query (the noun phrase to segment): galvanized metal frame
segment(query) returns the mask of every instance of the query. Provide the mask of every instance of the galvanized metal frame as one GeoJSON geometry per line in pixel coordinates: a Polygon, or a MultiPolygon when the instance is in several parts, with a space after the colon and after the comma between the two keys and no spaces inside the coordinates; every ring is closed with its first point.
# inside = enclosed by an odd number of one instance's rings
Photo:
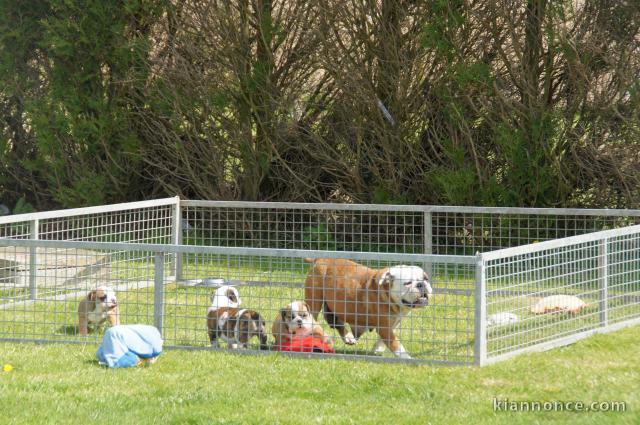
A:
{"type": "MultiPolygon", "coordinates": [[[[198,201],[182,200],[175,198],[69,210],[0,217],[0,247],[23,247],[29,249],[29,297],[0,305],[0,311],[33,303],[76,298],[83,292],[71,287],[66,294],[38,292],[38,273],[45,273],[39,267],[38,249],[91,250],[114,253],[138,260],[151,261],[152,269],[141,273],[146,277],[135,285],[139,289],[153,286],[152,322],[162,331],[167,315],[166,285],[180,282],[194,270],[184,268],[185,257],[210,258],[214,256],[267,258],[270,270],[276,260],[309,257],[348,258],[358,261],[394,262],[419,264],[431,274],[444,270],[457,274],[455,267],[467,267],[475,270],[472,287],[442,285],[434,288],[434,293],[442,295],[445,308],[447,295],[473,297],[469,308],[459,304],[458,309],[472,308],[473,351],[471,357],[440,357],[415,359],[410,361],[420,363],[484,365],[505,359],[523,352],[536,351],[570,343],[596,333],[605,332],[638,323],[635,310],[624,320],[610,323],[609,300],[626,296],[619,293],[629,285],[625,283],[616,285],[617,295],[610,290],[610,277],[613,273],[610,241],[615,238],[640,232],[640,225],[580,235],[585,232],[592,232],[599,225],[612,227],[640,222],[640,210],[611,210],[504,208],[384,205],[373,205],[198,201]],[[509,258],[527,256],[548,250],[568,248],[585,243],[598,243],[597,266],[593,266],[598,279],[598,327],[555,337],[523,347],[517,346],[497,354],[487,348],[491,339],[487,325],[488,303],[495,304],[496,289],[487,287],[487,270],[495,261],[510,262],[509,258]],[[392,233],[397,225],[402,232],[420,232],[420,238],[412,238],[412,246],[405,246],[403,241],[387,246],[393,252],[374,252],[375,243],[363,247],[362,251],[337,251],[310,249],[272,247],[183,245],[190,242],[189,235],[200,231],[195,223],[190,223],[190,211],[234,211],[240,214],[255,209],[257,219],[273,217],[293,217],[286,230],[323,224],[324,217],[347,212],[358,218],[385,214],[386,220],[368,228],[375,232],[377,226],[392,233]],[[81,217],[138,210],[140,223],[148,216],[144,211],[158,207],[170,207],[170,224],[150,233],[149,240],[161,240],[163,243],[150,243],[144,238],[127,242],[105,242],[100,239],[91,240],[91,229],[96,225],[90,221],[88,235],[79,240],[40,240],[40,222],[48,220],[81,217]],[[562,223],[564,231],[546,233],[544,227],[548,223],[562,223]],[[306,212],[320,213],[310,221],[294,216],[306,212]],[[545,241],[540,237],[567,233],[573,236],[545,241]],[[457,242],[464,244],[466,255],[455,254],[457,242]],[[530,216],[534,222],[533,233],[527,230],[530,216]],[[444,244],[435,240],[448,235],[444,244]],[[529,243],[511,248],[514,243],[529,243]],[[600,224],[589,222],[596,218],[600,224]],[[504,248],[485,252],[496,247],[504,248]]],[[[391,357],[379,357],[355,353],[329,356],[389,362],[404,361],[391,357]]],[[[0,340],[32,340],[57,342],[61,339],[27,338],[3,333],[0,328],[0,340]]],[[[328,238],[323,232],[339,238],[339,229],[316,226],[320,238],[328,238]]],[[[635,257],[620,259],[624,267],[636,267],[635,257]]],[[[170,347],[193,349],[203,348],[168,343],[170,347]]],[[[465,323],[462,317],[448,317],[452,323],[465,323]]],[[[117,287],[126,290],[130,284],[123,280],[117,287]]],[[[582,263],[574,258],[569,261],[575,268],[582,263]]],[[[502,292],[514,291],[507,284],[502,292]]],[[[263,242],[251,236],[248,242],[263,242]]],[[[310,357],[305,354],[290,354],[296,356],[310,357]]],[[[249,224],[258,225],[251,217],[249,224]]],[[[459,332],[466,335],[464,326],[459,332]]],[[[539,263],[547,260],[535,259],[539,263]]]]}
{"type": "MultiPolygon", "coordinates": [[[[143,286],[136,286],[135,290],[145,287],[153,286],[152,297],[149,301],[153,311],[152,323],[162,331],[168,331],[165,327],[168,306],[174,308],[184,306],[169,303],[166,299],[168,295],[165,288],[174,281],[166,273],[170,268],[165,259],[178,255],[195,254],[206,256],[214,255],[228,257],[262,257],[276,259],[302,259],[318,255],[318,250],[300,250],[253,248],[215,247],[179,245],[69,241],[21,240],[0,239],[0,247],[35,247],[46,250],[69,250],[130,251],[144,253],[153,253],[153,272],[142,278],[143,286]]],[[[363,262],[372,260],[399,263],[431,264],[435,266],[444,265],[449,267],[460,266],[476,267],[476,257],[391,253],[346,252],[321,252],[324,258],[348,258],[363,262]]],[[[391,357],[378,357],[356,353],[332,355],[329,357],[344,358],[369,359],[374,361],[393,362],[410,362],[440,364],[469,364],[473,362],[472,356],[464,360],[457,357],[451,360],[420,358],[409,360],[398,359],[391,357]]],[[[35,302],[50,301],[68,302],[70,306],[75,306],[78,298],[84,294],[82,291],[73,291],[66,295],[25,301],[25,303],[31,304],[35,302]]],[[[197,346],[179,345],[173,337],[167,337],[167,347],[178,348],[197,349],[197,346]]],[[[114,288],[125,294],[129,289],[125,282],[114,288]]],[[[47,338],[34,338],[24,337],[24,341],[45,341],[47,338]]],[[[287,353],[286,355],[307,357],[305,354],[287,353]]],[[[456,295],[466,296],[465,291],[461,290],[456,295]]],[[[457,326],[454,318],[449,318],[452,322],[451,326],[457,326]]],[[[301,288],[301,282],[291,287],[301,288]]],[[[143,258],[146,256],[140,253],[136,258],[143,258]]],[[[16,338],[2,338],[2,340],[15,340],[16,338]]],[[[473,330],[471,327],[468,334],[472,335],[473,330]]],[[[72,337],[68,342],[75,342],[72,337]]],[[[470,304],[469,311],[474,307],[470,304]]],[[[201,325],[198,320],[195,325],[201,325]]],[[[463,330],[453,330],[457,333],[463,330]]],[[[253,285],[260,283],[255,281],[253,285]]],[[[13,303],[13,309],[17,303],[13,303]]]]}
{"type": "Polygon", "coordinates": [[[586,313],[573,314],[560,312],[527,317],[526,324],[507,324],[493,336],[485,335],[486,358],[479,363],[488,364],[510,358],[520,353],[539,351],[573,343],[597,333],[607,332],[640,323],[640,225],[631,226],[478,254],[485,265],[484,274],[490,273],[489,281],[495,285],[484,299],[499,310],[504,309],[525,313],[533,302],[520,300],[527,297],[539,297],[576,292],[579,298],[587,299],[586,313]],[[624,258],[615,265],[626,270],[621,274],[627,277],[622,284],[617,284],[619,292],[616,296],[609,291],[609,278],[613,265],[611,259],[622,252],[624,258]],[[621,304],[617,309],[630,309],[630,313],[620,315],[615,321],[611,320],[609,303],[617,299],[621,304]],[[611,242],[621,238],[627,238],[617,250],[611,242]],[[553,286],[545,287],[544,282],[559,280],[553,286]],[[504,275],[513,276],[517,274],[519,279],[504,279],[504,275]],[[565,274],[553,273],[557,270],[565,270],[565,274]],[[597,307],[597,313],[587,312],[597,307]],[[589,303],[587,297],[594,297],[593,301],[589,303]],[[555,327],[560,328],[557,333],[553,331],[555,327]],[[512,304],[518,302],[514,310],[512,304]],[[486,347],[493,344],[493,348],[486,347]]]}

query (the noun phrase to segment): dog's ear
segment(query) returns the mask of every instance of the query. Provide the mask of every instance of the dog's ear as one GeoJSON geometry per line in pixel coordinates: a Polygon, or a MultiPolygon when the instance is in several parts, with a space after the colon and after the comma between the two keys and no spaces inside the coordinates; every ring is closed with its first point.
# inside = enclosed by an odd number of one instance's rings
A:
{"type": "Polygon", "coordinates": [[[91,290],[87,296],[87,298],[91,301],[96,301],[97,297],[97,291],[95,290],[91,290]]]}
{"type": "Polygon", "coordinates": [[[252,320],[260,324],[264,322],[264,321],[261,316],[257,311],[251,311],[250,316],[252,320]]]}
{"type": "Polygon", "coordinates": [[[233,288],[229,288],[227,291],[226,295],[229,300],[235,303],[239,302],[238,301],[236,294],[236,292],[233,288]]]}
{"type": "Polygon", "coordinates": [[[425,272],[423,274],[423,279],[426,281],[430,281],[430,279],[429,275],[425,272]]]}
{"type": "Polygon", "coordinates": [[[286,308],[282,308],[280,311],[280,316],[282,321],[285,322],[288,320],[286,318],[287,310],[286,308]]]}
{"type": "Polygon", "coordinates": [[[386,270],[382,275],[378,282],[378,285],[384,289],[390,289],[391,287],[392,282],[394,278],[390,271],[386,270]]]}

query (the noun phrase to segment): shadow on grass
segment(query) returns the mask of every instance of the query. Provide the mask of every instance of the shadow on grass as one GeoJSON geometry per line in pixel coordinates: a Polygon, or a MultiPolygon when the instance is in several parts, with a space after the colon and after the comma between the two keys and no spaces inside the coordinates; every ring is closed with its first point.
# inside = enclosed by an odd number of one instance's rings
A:
{"type": "MultiPolygon", "coordinates": [[[[69,325],[64,325],[60,327],[56,330],[56,334],[59,335],[80,336],[79,329],[77,325],[71,325],[67,324],[69,325]]],[[[88,329],[88,336],[101,336],[105,332],[108,327],[101,327],[97,329],[90,327],[88,329]]]]}
{"type": "Polygon", "coordinates": [[[65,335],[79,335],[79,331],[78,326],[74,325],[64,325],[59,328],[58,328],[56,333],[58,334],[65,335]]]}

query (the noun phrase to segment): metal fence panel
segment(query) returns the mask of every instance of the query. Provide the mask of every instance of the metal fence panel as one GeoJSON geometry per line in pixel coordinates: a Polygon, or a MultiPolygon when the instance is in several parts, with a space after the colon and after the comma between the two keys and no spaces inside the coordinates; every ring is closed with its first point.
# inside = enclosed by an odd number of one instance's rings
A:
{"type": "Polygon", "coordinates": [[[210,246],[234,246],[381,252],[430,253],[446,255],[474,255],[478,252],[483,252],[621,227],[640,223],[640,210],[597,210],[411,206],[322,204],[204,201],[181,201],[183,243],[210,246]]]}
{"type": "Polygon", "coordinates": [[[487,319],[486,340],[487,360],[499,360],[521,352],[554,346],[559,340],[567,343],[599,331],[612,329],[611,325],[639,320],[640,313],[640,225],[622,229],[607,231],[483,254],[486,268],[486,287],[487,319]]]}
{"type": "MultiPolygon", "coordinates": [[[[146,243],[167,244],[174,242],[177,197],[160,200],[67,210],[0,217],[0,238],[67,241],[146,243]]],[[[75,251],[52,256],[38,247],[24,248],[17,250],[0,249],[0,292],[9,300],[35,299],[38,293],[42,296],[55,295],[65,290],[75,290],[70,286],[76,273],[85,273],[89,270],[95,270],[102,274],[107,273],[103,264],[110,263],[110,257],[127,258],[130,262],[144,261],[148,257],[140,257],[140,252],[130,250],[112,251],[107,254],[100,254],[95,251],[75,251]],[[37,258],[42,255],[48,258],[37,258]],[[39,282],[47,280],[46,284],[39,282]]]]}
{"type": "MultiPolygon", "coordinates": [[[[286,304],[305,299],[304,283],[312,267],[303,258],[342,258],[357,261],[362,267],[332,277],[336,280],[349,278],[364,266],[375,270],[404,264],[423,268],[430,276],[433,295],[427,307],[410,309],[397,327],[398,338],[414,361],[453,364],[486,364],[520,353],[564,344],[597,332],[606,331],[640,321],[640,265],[637,230],[628,226],[638,223],[640,211],[322,204],[192,201],[172,199],[0,217],[0,339],[77,342],[100,341],[100,331],[81,336],[78,307],[91,291],[103,285],[116,291],[120,322],[153,324],[161,329],[168,347],[211,349],[207,315],[216,289],[223,283],[233,285],[240,293],[243,309],[256,310],[265,321],[268,350],[273,350],[275,341],[271,327],[286,304]],[[563,312],[532,312],[533,307],[555,296],[575,297],[585,304],[574,314],[563,312]]],[[[335,356],[392,362],[398,359],[388,352],[376,354],[377,334],[364,328],[356,345],[345,344],[321,313],[317,318],[322,329],[335,342],[335,356]]],[[[334,290],[328,300],[346,305],[351,298],[334,290]]],[[[260,339],[252,339],[249,352],[257,352],[260,339]]]]}
{"type": "MultiPolygon", "coordinates": [[[[359,266],[354,270],[361,270],[365,267],[379,269],[400,264],[422,267],[428,261],[434,271],[429,281],[435,293],[426,307],[405,309],[405,316],[394,331],[413,361],[455,364],[472,364],[474,357],[474,299],[475,257],[444,257],[394,253],[388,254],[282,250],[259,248],[245,248],[52,241],[34,241],[0,240],[0,249],[16,253],[35,246],[38,250],[37,263],[37,297],[26,301],[4,298],[0,308],[0,339],[80,342],[89,340],[99,342],[101,332],[90,332],[87,337],[80,335],[78,307],[91,291],[102,286],[113,288],[117,297],[120,323],[140,323],[153,324],[160,328],[167,346],[181,348],[207,348],[211,346],[207,325],[207,314],[216,290],[222,283],[236,287],[242,300],[239,308],[257,311],[264,320],[268,351],[276,350],[273,323],[280,317],[282,309],[293,302],[310,301],[304,291],[304,281],[310,269],[306,256],[355,258],[359,266]],[[108,259],[103,273],[92,270],[81,273],[68,272],[62,276],[46,265],[50,263],[72,265],[88,264],[97,256],[108,259]],[[176,281],[169,277],[170,263],[164,260],[174,253],[182,253],[186,272],[182,281],[176,281]],[[133,251],[129,256],[119,253],[133,251]]],[[[321,313],[316,320],[326,334],[333,342],[336,354],[374,360],[395,361],[395,357],[388,350],[383,354],[375,351],[379,335],[364,328],[356,345],[346,345],[321,313]]],[[[323,301],[349,303],[345,295],[333,292],[323,301]]],[[[374,313],[365,302],[366,312],[360,311],[359,316],[371,315],[369,324],[373,324],[374,313]]],[[[260,349],[259,339],[253,338],[247,347],[252,350],[260,349]]]]}

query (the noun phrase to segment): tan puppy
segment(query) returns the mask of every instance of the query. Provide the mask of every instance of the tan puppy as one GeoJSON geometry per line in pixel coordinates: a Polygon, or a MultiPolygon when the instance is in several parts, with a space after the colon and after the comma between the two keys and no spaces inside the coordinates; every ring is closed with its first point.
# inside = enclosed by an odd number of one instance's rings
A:
{"type": "Polygon", "coordinates": [[[98,329],[107,319],[112,327],[120,324],[119,311],[117,300],[115,293],[112,289],[105,286],[100,286],[91,292],[79,303],[78,309],[79,329],[80,335],[85,336],[88,334],[88,325],[91,324],[98,329]]]}
{"type": "Polygon", "coordinates": [[[567,312],[573,314],[578,314],[587,306],[586,303],[576,296],[568,295],[552,295],[541,299],[533,306],[531,308],[531,312],[535,314],[543,314],[559,312],[567,312]]]}
{"type": "Polygon", "coordinates": [[[217,347],[219,346],[218,338],[228,343],[229,348],[236,349],[246,349],[251,338],[255,336],[260,340],[260,349],[264,350],[268,349],[267,342],[268,337],[267,335],[265,321],[259,313],[253,310],[228,307],[222,307],[215,309],[209,309],[207,316],[207,325],[209,338],[212,346],[217,347]]]}
{"type": "Polygon", "coordinates": [[[330,337],[325,335],[322,327],[316,323],[307,303],[300,301],[295,301],[281,309],[272,326],[272,332],[274,336],[276,349],[284,344],[289,342],[293,337],[312,336],[320,338],[328,346],[333,347],[333,341],[330,337]]]}
{"type": "Polygon", "coordinates": [[[324,316],[330,326],[338,331],[346,344],[354,344],[361,335],[370,330],[376,330],[380,337],[375,348],[376,352],[383,351],[385,345],[397,356],[404,358],[411,358],[394,333],[402,318],[413,309],[426,306],[433,292],[427,274],[419,267],[402,265],[381,269],[372,269],[349,260],[341,259],[304,259],[313,264],[305,282],[305,298],[315,319],[322,309],[324,316]],[[352,332],[347,331],[346,324],[350,325],[352,332]]]}

